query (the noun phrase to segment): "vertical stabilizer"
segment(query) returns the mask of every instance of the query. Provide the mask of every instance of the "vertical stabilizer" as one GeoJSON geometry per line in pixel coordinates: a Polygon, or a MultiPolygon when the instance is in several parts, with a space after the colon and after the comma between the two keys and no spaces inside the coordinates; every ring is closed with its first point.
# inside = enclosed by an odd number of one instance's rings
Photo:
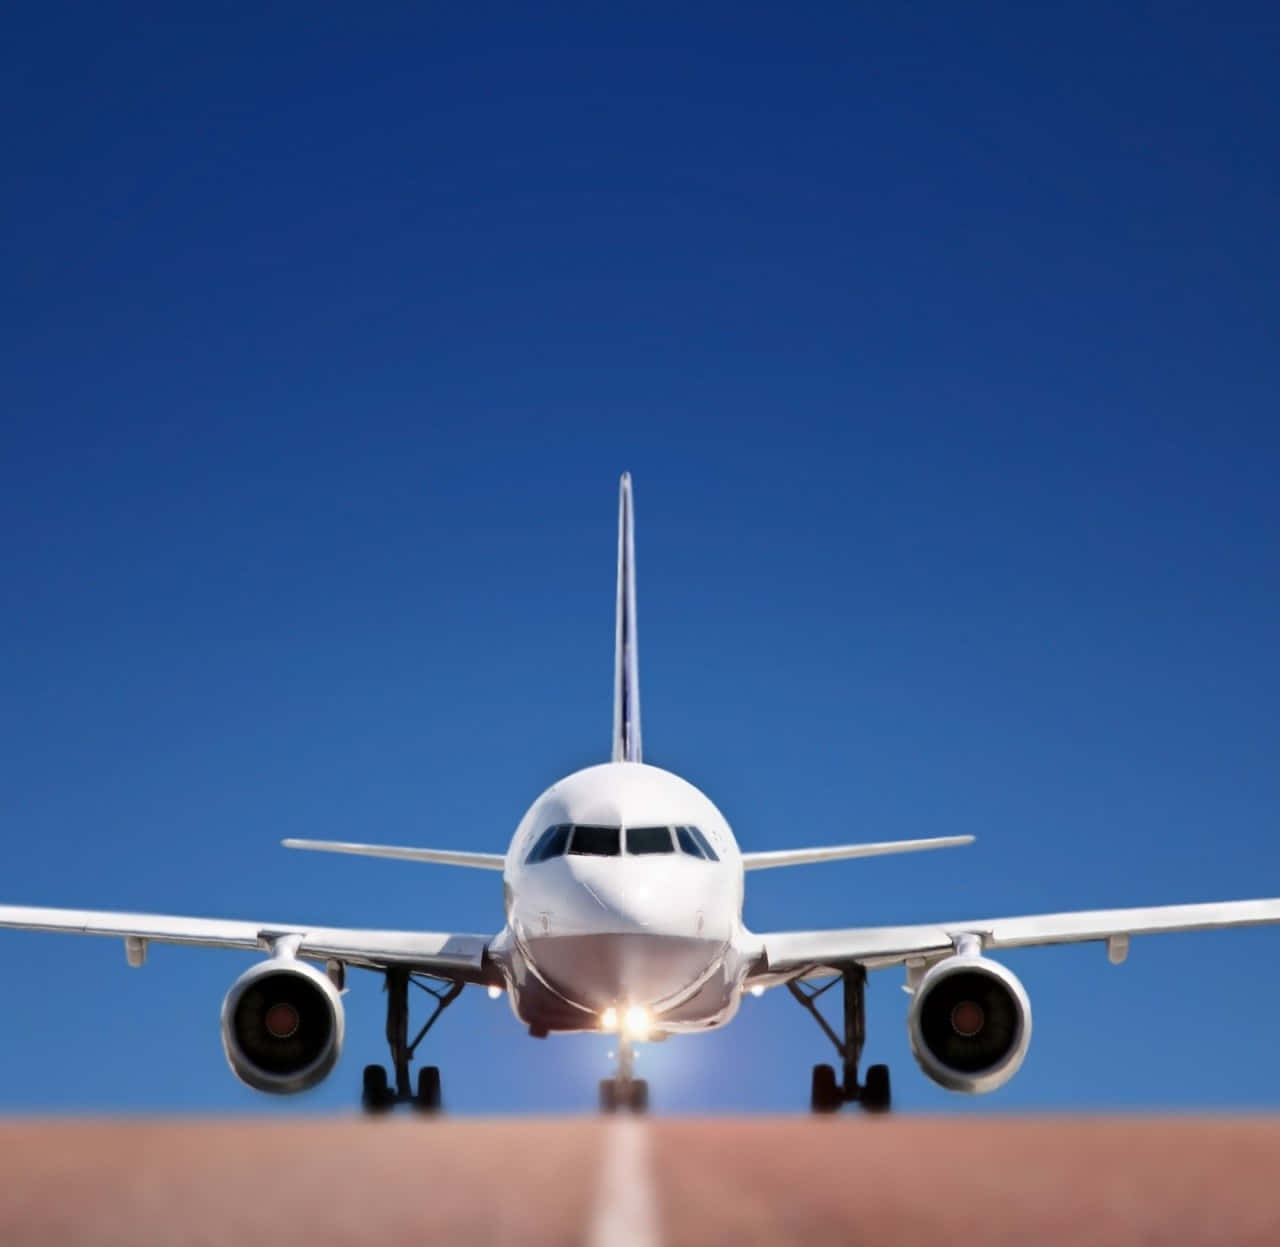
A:
{"type": "Polygon", "coordinates": [[[623,473],[620,484],[616,625],[612,761],[642,762],[641,726],[638,675],[633,504],[630,473],[623,473]]]}

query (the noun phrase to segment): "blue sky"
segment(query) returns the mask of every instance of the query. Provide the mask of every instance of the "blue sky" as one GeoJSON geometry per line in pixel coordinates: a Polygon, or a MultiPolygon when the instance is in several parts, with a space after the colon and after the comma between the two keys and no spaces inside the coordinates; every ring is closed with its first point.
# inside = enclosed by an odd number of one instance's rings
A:
{"type": "MultiPolygon", "coordinates": [[[[493,931],[501,899],[491,874],[285,853],[288,834],[501,850],[525,807],[549,781],[608,752],[616,477],[635,477],[646,755],[706,788],[750,848],[972,832],[974,849],[753,876],[745,916],[757,930],[1280,894],[1277,302],[1280,268],[1275,8],[848,6],[677,6],[624,13],[585,6],[228,7],[197,17],[168,8],[53,5],[12,15],[0,53],[3,116],[0,529],[4,534],[0,834],[3,900],[332,923],[493,931]]],[[[899,975],[873,976],[868,1057],[892,1063],[899,1104],[931,1113],[1142,1106],[1274,1107],[1277,931],[1141,940],[1120,970],[1096,946],[1010,955],[1035,1004],[1035,1034],[1025,1070],[1000,1094],[970,1101],[932,1087],[909,1060],[899,975]]],[[[352,1106],[362,1063],[383,1057],[378,981],[355,976],[345,1057],[328,1084],[291,1102],[259,1098],[232,1080],[218,1046],[217,1006],[247,956],[159,948],[136,974],[117,943],[8,933],[0,1109],[309,1113],[352,1106]]],[[[785,993],[769,994],[719,1033],[644,1050],[658,1109],[799,1110],[825,1041],[785,993]]],[[[607,1064],[605,1039],[528,1040],[503,1004],[466,992],[430,1041],[457,1112],[588,1110],[607,1064]]]]}

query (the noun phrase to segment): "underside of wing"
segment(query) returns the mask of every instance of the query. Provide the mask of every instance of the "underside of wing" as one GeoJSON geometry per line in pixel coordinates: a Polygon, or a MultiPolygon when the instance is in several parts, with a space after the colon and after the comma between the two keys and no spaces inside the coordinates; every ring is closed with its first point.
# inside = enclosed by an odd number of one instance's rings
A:
{"type": "Polygon", "coordinates": [[[876,842],[798,849],[742,853],[743,870],[753,870],[876,856],[906,853],[970,845],[976,839],[971,835],[952,836],[883,842],[876,842]]]}
{"type": "Polygon", "coordinates": [[[856,963],[872,968],[949,953],[963,935],[977,936],[986,950],[1105,940],[1127,941],[1130,936],[1168,932],[1209,930],[1280,923],[1280,898],[1265,899],[1063,913],[891,927],[871,927],[824,931],[780,932],[759,936],[760,954],[753,980],[778,982],[816,968],[856,963]]]}
{"type": "Polygon", "coordinates": [[[285,848],[440,864],[479,869],[503,870],[504,854],[424,848],[289,838],[281,841],[285,848]]]}
{"type": "Polygon", "coordinates": [[[324,927],[301,924],[255,922],[148,914],[0,905],[0,928],[31,930],[118,937],[130,942],[131,956],[150,942],[225,948],[271,950],[280,939],[296,940],[295,955],[313,961],[335,960],[372,969],[397,966],[461,982],[487,983],[500,981],[485,959],[488,938],[483,935],[324,927]]]}

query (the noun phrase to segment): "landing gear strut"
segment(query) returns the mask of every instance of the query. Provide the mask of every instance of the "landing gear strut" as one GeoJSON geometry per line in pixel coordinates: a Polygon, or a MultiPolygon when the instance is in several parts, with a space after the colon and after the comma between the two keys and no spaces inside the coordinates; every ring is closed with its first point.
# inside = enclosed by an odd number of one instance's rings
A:
{"type": "Polygon", "coordinates": [[[812,1015],[835,1048],[840,1058],[842,1075],[839,1081],[832,1065],[817,1065],[812,1068],[811,1107],[815,1113],[835,1113],[844,1103],[859,1102],[865,1111],[876,1113],[887,1112],[891,1103],[890,1079],[887,1065],[868,1066],[865,1082],[859,1082],[858,1071],[865,1040],[865,995],[866,969],[860,965],[853,965],[818,987],[811,987],[802,980],[791,980],[785,985],[799,1003],[812,1015]],[[816,1001],[837,983],[843,985],[843,1039],[839,1037],[819,1010],[816,1001]]]}
{"type": "Polygon", "coordinates": [[[635,1056],[633,1043],[627,1035],[620,1033],[618,1037],[618,1070],[614,1078],[601,1080],[599,1087],[601,1111],[607,1114],[628,1110],[638,1115],[648,1111],[648,1084],[646,1080],[634,1078],[634,1064],[635,1056]]]}
{"type": "Polygon", "coordinates": [[[462,993],[462,982],[442,984],[425,981],[404,967],[390,967],[385,972],[385,989],[387,996],[386,1036],[389,1047],[395,1086],[389,1086],[386,1068],[380,1065],[367,1065],[363,1071],[362,1105],[370,1113],[383,1113],[399,1102],[407,1102],[423,1113],[438,1113],[442,1106],[440,1072],[437,1066],[426,1066],[419,1069],[416,1092],[413,1087],[410,1072],[410,1063],[418,1046],[444,1010],[462,993]],[[408,1040],[410,982],[433,998],[435,1007],[412,1041],[408,1040]]]}

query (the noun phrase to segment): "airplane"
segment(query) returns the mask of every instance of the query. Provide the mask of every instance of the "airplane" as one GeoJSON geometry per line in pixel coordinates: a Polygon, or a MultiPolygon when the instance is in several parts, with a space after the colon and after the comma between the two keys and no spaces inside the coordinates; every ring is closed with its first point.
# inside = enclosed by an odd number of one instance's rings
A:
{"type": "Polygon", "coordinates": [[[891,1106],[890,1070],[878,1063],[859,1073],[866,1029],[865,984],[869,970],[902,967],[910,997],[906,1023],[913,1056],[928,1079],[954,1092],[986,1094],[1008,1083],[1024,1061],[1032,1032],[1031,1002],[1016,975],[988,954],[1006,949],[1088,941],[1104,942],[1110,962],[1121,963],[1134,935],[1280,923],[1280,898],[825,930],[749,931],[742,921],[745,872],[966,845],[970,835],[743,853],[726,819],[710,798],[680,776],[643,762],[639,689],[632,483],[625,473],[620,482],[612,758],[560,779],[533,801],[502,853],[289,839],[285,847],[502,872],[504,922],[496,935],[338,928],[311,925],[0,905],[0,927],[122,937],[129,966],[142,967],[151,943],[259,950],[267,955],[234,980],[221,1006],[221,1036],[226,1057],[235,1076],[262,1093],[291,1094],[316,1086],[332,1072],[343,1048],[346,971],[358,968],[384,976],[391,1067],[365,1066],[361,1097],[364,1110],[378,1115],[403,1102],[429,1115],[442,1107],[440,1069],[425,1065],[410,1077],[417,1048],[443,1012],[469,984],[506,996],[515,1018],[536,1038],[577,1031],[616,1036],[617,1071],[598,1085],[604,1113],[647,1111],[649,1084],[635,1075],[635,1044],[722,1027],[734,1017],[744,996],[783,986],[813,1015],[835,1050],[838,1063],[813,1066],[809,1107],[828,1114],[851,1102],[877,1114],[891,1106]],[[422,987],[435,1002],[425,1022],[410,1040],[409,986],[422,987]],[[839,985],[844,1000],[838,1029],[818,1008],[823,993],[839,985]]]}

